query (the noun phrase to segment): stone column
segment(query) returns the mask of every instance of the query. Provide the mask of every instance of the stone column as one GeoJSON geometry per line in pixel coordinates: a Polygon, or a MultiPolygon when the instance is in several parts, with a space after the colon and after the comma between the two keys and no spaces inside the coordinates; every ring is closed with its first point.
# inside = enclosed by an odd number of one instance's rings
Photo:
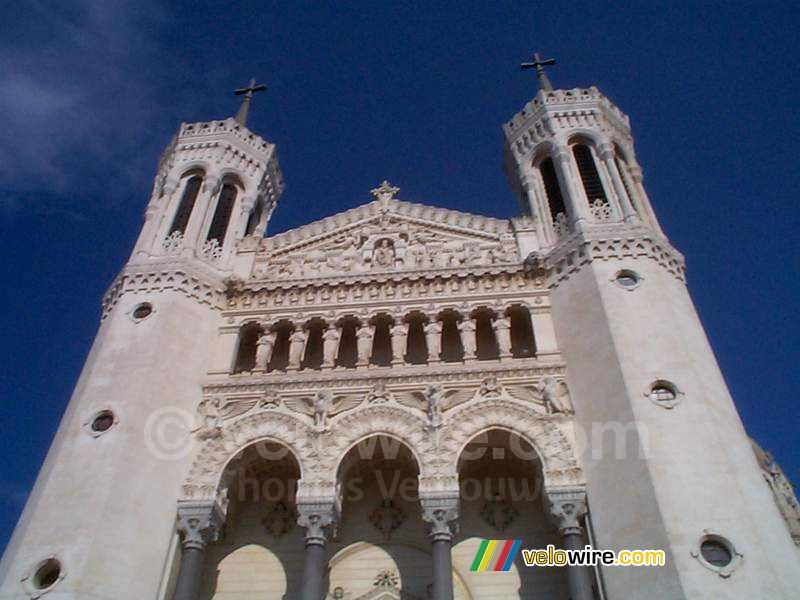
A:
{"type": "Polygon", "coordinates": [[[323,368],[334,368],[338,353],[339,345],[341,338],[341,327],[329,326],[322,335],[323,343],[323,368]]]}
{"type": "Polygon", "coordinates": [[[204,560],[204,554],[207,544],[217,540],[224,518],[222,511],[214,500],[204,502],[182,502],[178,504],[177,529],[181,536],[182,548],[182,553],[173,600],[196,600],[202,579],[202,571],[204,560]]]}
{"type": "Polygon", "coordinates": [[[554,242],[550,224],[548,224],[549,207],[547,205],[546,193],[541,185],[537,174],[532,167],[528,167],[521,175],[521,184],[524,192],[531,207],[531,211],[536,223],[536,229],[539,236],[540,244],[545,246],[552,245],[554,242]]]}
{"type": "Polygon", "coordinates": [[[298,524],[306,529],[305,540],[305,556],[300,600],[324,600],[324,587],[328,566],[326,543],[331,529],[335,522],[335,512],[332,504],[310,504],[299,503],[298,508],[298,524]]]}
{"type": "Polygon", "coordinates": [[[392,365],[401,365],[404,361],[404,356],[406,352],[408,329],[408,325],[401,320],[398,320],[397,323],[392,326],[390,330],[392,353],[392,365]]]}
{"type": "Polygon", "coordinates": [[[183,255],[188,256],[194,256],[196,247],[203,247],[199,237],[208,229],[215,209],[217,197],[221,189],[222,181],[220,175],[216,173],[207,173],[197,197],[184,234],[184,246],[183,255]]]}
{"type": "MultiPolygon", "coordinates": [[[[547,492],[547,499],[550,518],[556,526],[562,539],[562,545],[565,550],[579,550],[584,548],[587,544],[584,530],[580,524],[580,518],[586,514],[586,495],[583,489],[572,488],[561,490],[552,490],[547,492]]],[[[595,600],[592,586],[593,576],[588,566],[570,565],[567,567],[571,600],[595,600]]]]}
{"type": "Polygon", "coordinates": [[[615,155],[615,151],[612,145],[608,144],[602,144],[598,149],[598,155],[610,176],[615,191],[618,198],[623,218],[627,222],[638,220],[638,216],[632,205],[632,199],[628,197],[627,192],[621,179],[614,160],[615,155]]]}
{"type": "Polygon", "coordinates": [[[558,354],[558,349],[551,312],[540,309],[532,309],[530,313],[536,347],[537,356],[541,357],[558,354]]]}
{"type": "Polygon", "coordinates": [[[442,329],[442,324],[434,316],[427,325],[424,326],[424,330],[428,354],[428,363],[440,363],[442,329]]]}
{"type": "Polygon", "coordinates": [[[451,554],[453,534],[457,531],[455,522],[459,515],[459,501],[458,496],[442,498],[420,499],[422,510],[422,517],[429,525],[429,535],[432,545],[432,561],[433,571],[432,600],[453,600],[452,558],[451,554]]]}
{"type": "Polygon", "coordinates": [[[556,173],[564,202],[569,213],[570,222],[576,230],[582,229],[582,224],[587,220],[588,214],[588,206],[584,198],[582,190],[576,187],[572,163],[571,153],[568,147],[559,147],[552,156],[556,173]]]}
{"type": "Polygon", "coordinates": [[[465,361],[470,361],[476,359],[477,342],[476,339],[476,324],[473,318],[464,318],[458,325],[461,338],[462,346],[464,350],[464,357],[465,361]]]}
{"type": "Polygon", "coordinates": [[[631,189],[634,189],[637,196],[639,206],[645,215],[645,212],[651,225],[660,235],[664,236],[664,233],[654,212],[643,184],[643,174],[640,166],[634,163],[628,166],[630,173],[630,179],[632,183],[631,189]]]}

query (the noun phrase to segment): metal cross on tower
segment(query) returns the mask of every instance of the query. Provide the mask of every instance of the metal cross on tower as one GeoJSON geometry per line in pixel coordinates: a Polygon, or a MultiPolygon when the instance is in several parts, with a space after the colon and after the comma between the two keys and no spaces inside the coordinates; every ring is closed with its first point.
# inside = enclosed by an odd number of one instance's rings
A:
{"type": "Polygon", "coordinates": [[[555,59],[551,59],[541,60],[539,53],[534,53],[532,62],[524,63],[520,63],[520,68],[524,70],[532,68],[536,70],[537,77],[540,83],[541,90],[551,91],[553,88],[544,69],[545,66],[555,65],[555,59]]]}
{"type": "Polygon", "coordinates": [[[263,84],[256,84],[256,80],[254,78],[250,80],[248,87],[236,89],[234,93],[238,96],[244,96],[243,100],[235,119],[241,126],[245,126],[248,118],[251,100],[255,92],[264,91],[268,88],[263,84]]]}

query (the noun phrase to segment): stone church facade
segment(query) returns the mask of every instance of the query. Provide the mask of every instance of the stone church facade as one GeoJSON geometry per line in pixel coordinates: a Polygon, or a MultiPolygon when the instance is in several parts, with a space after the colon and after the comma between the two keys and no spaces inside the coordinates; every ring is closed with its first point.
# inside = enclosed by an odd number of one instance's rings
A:
{"type": "Polygon", "coordinates": [[[277,235],[264,234],[284,185],[275,147],[246,127],[246,110],[234,119],[182,125],[161,157],[143,227],[129,261],[104,297],[100,328],[71,402],[0,567],[0,598],[207,600],[626,599],[793,598],[800,585],[800,523],[794,491],[780,470],[746,435],[686,288],[683,259],[661,231],[636,161],[628,118],[595,88],[554,91],[548,84],[504,126],[506,173],[521,207],[520,217],[504,220],[405,202],[399,189],[386,182],[372,190],[371,202],[277,235]],[[482,540],[521,540],[521,548],[661,549],[667,557],[664,566],[526,567],[519,553],[506,572],[479,572],[472,565],[482,540]]]}

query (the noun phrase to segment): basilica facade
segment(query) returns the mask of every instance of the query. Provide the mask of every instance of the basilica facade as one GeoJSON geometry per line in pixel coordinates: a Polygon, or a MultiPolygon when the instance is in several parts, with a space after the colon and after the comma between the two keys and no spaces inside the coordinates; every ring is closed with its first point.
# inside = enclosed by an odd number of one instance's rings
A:
{"type": "Polygon", "coordinates": [[[275,146],[246,127],[253,82],[238,117],[181,126],[161,157],[141,232],[129,260],[103,299],[99,332],[50,452],[0,567],[0,598],[207,600],[628,599],[793,598],[800,584],[800,520],[792,487],[766,453],[751,446],[687,292],[683,258],[664,235],[645,190],[627,116],[596,88],[554,90],[544,78],[540,92],[504,125],[506,173],[521,210],[518,218],[500,219],[406,202],[399,188],[384,180],[360,206],[276,235],[264,235],[284,186],[275,146]],[[666,558],[661,566],[570,565],[532,568],[508,548],[545,549],[662,550],[666,558]]]}

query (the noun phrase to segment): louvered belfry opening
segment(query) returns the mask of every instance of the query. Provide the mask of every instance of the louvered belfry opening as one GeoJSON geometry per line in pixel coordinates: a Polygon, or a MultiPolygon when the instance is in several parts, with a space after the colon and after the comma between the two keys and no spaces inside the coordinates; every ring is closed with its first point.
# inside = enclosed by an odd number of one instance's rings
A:
{"type": "Polygon", "coordinates": [[[183,234],[186,229],[197,197],[202,183],[202,176],[198,175],[194,175],[187,180],[184,189],[183,194],[168,234],[170,235],[176,232],[183,234]]]}
{"type": "Polygon", "coordinates": [[[546,194],[551,217],[554,220],[558,214],[566,214],[565,206],[552,158],[548,157],[541,161],[539,168],[546,194]]]}
{"type": "Polygon", "coordinates": [[[590,205],[599,198],[607,205],[608,201],[591,151],[585,144],[575,144],[573,147],[573,152],[587,199],[590,205]]]}
{"type": "Polygon", "coordinates": [[[206,240],[216,240],[221,247],[224,242],[225,237],[237,194],[236,188],[232,183],[227,183],[223,185],[209,230],[206,240]]]}

